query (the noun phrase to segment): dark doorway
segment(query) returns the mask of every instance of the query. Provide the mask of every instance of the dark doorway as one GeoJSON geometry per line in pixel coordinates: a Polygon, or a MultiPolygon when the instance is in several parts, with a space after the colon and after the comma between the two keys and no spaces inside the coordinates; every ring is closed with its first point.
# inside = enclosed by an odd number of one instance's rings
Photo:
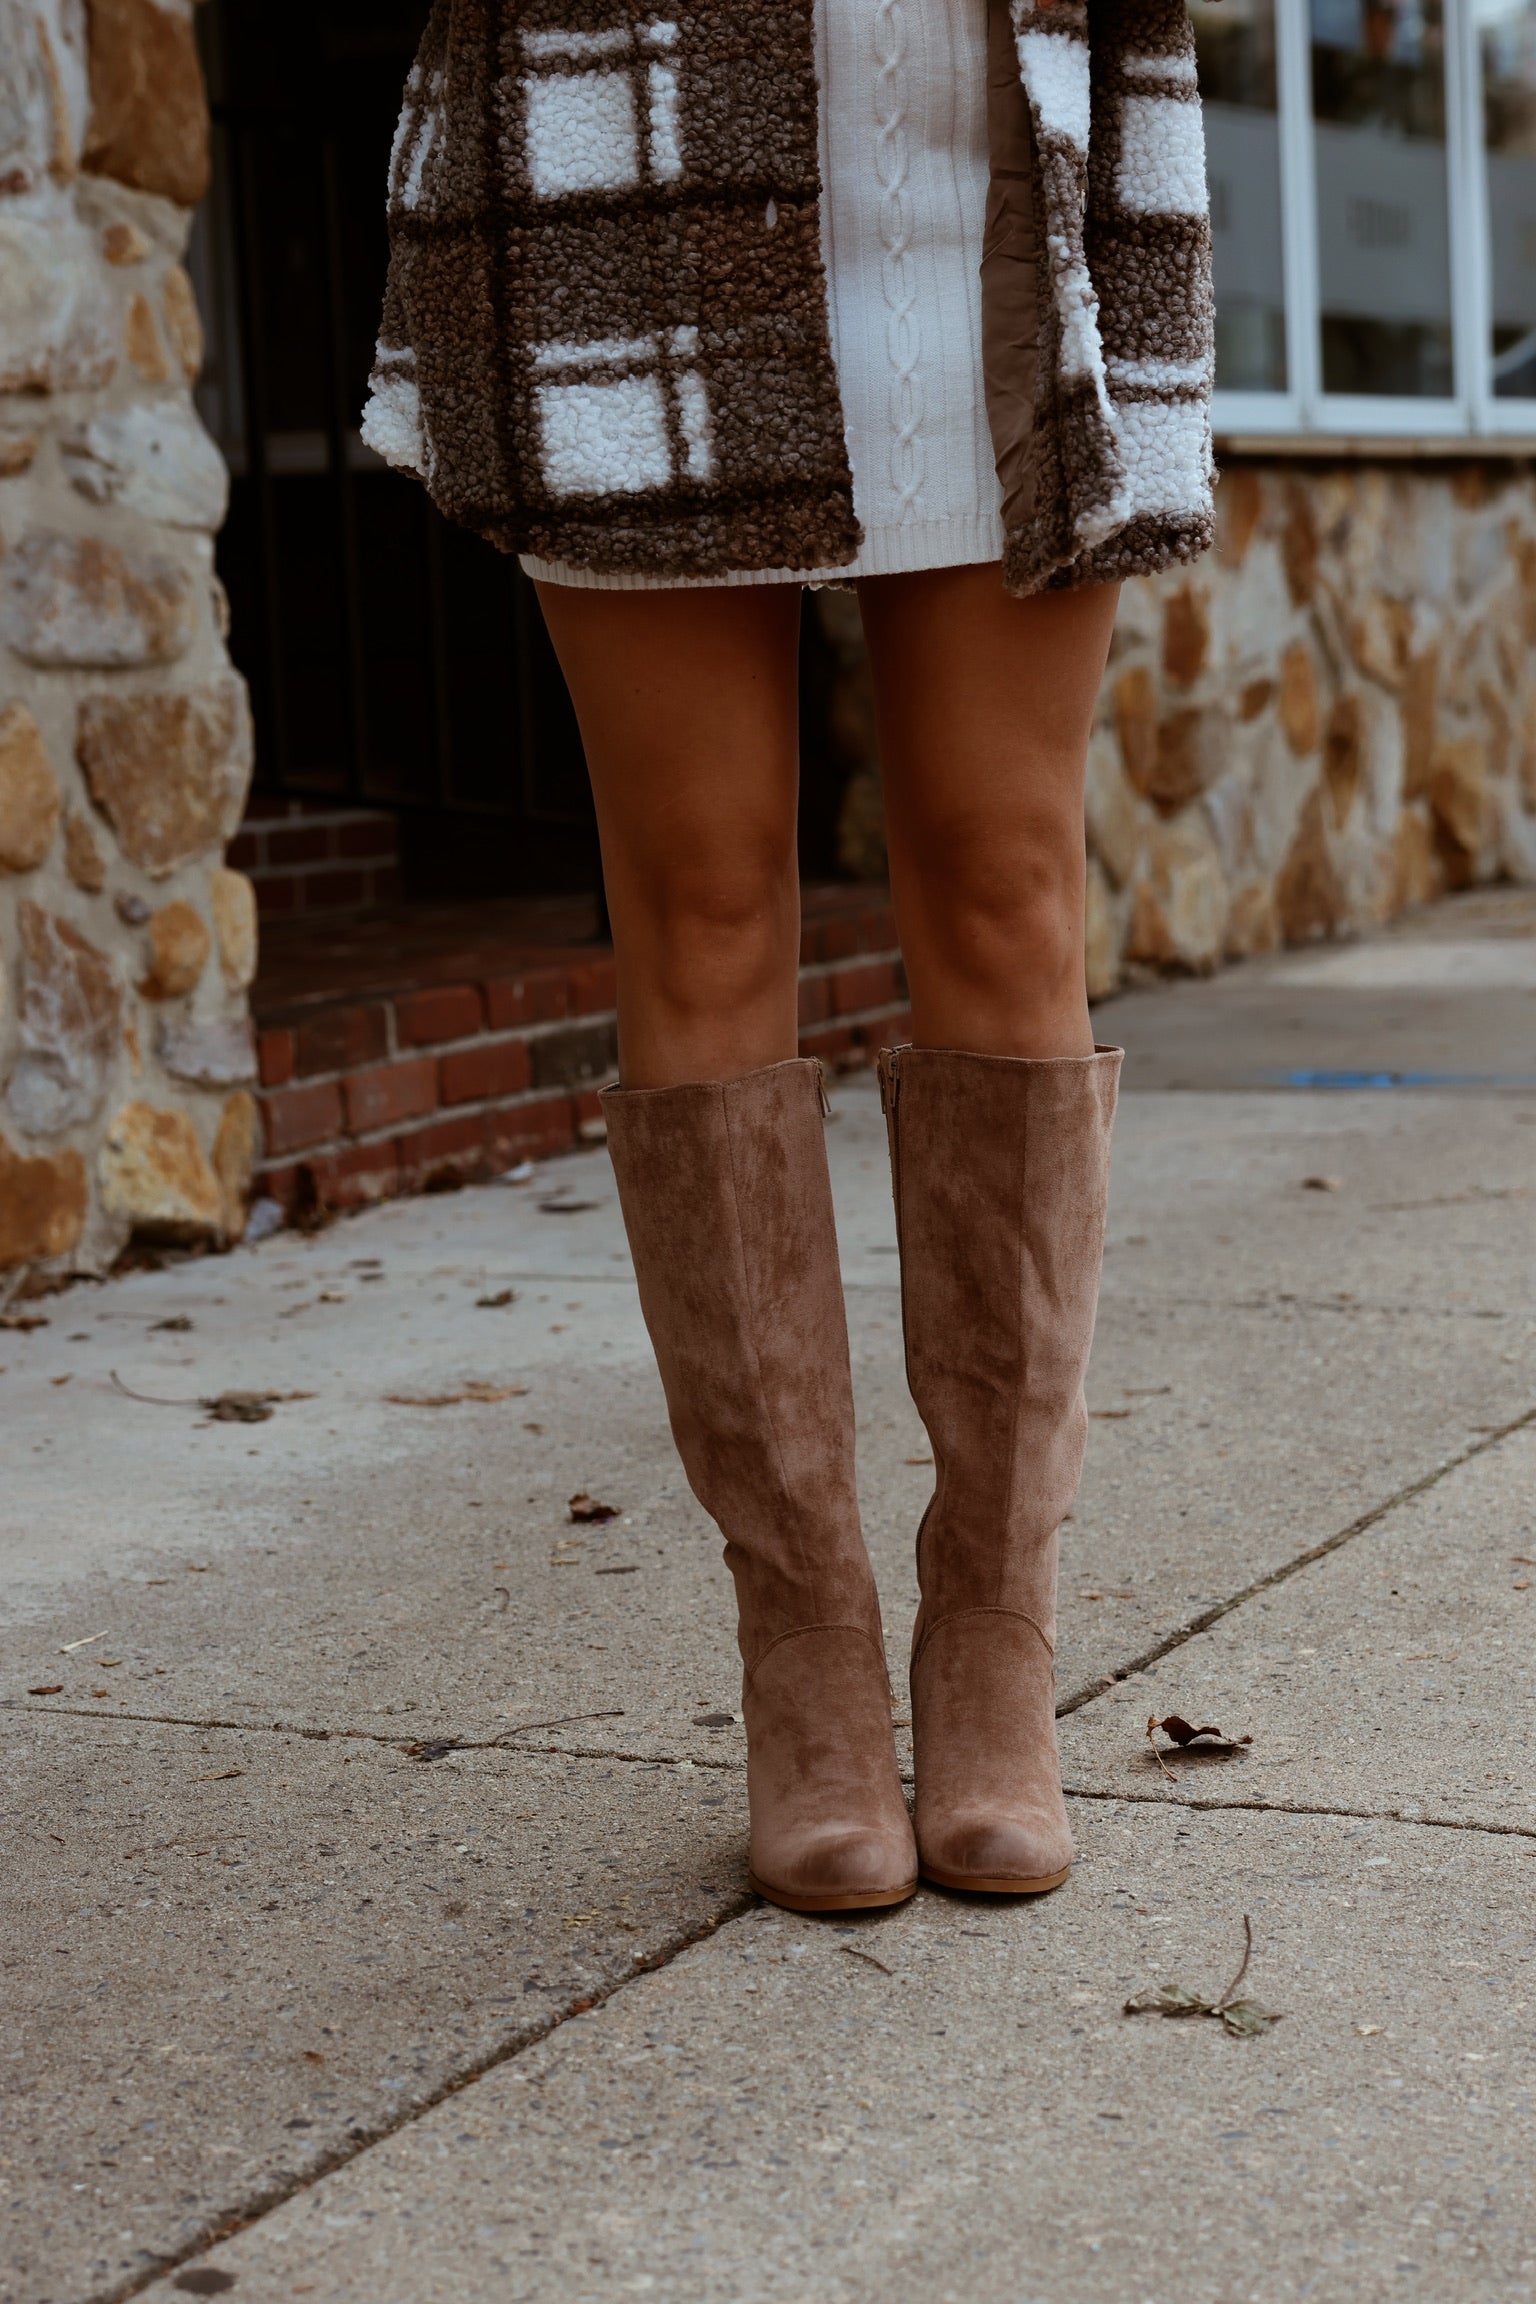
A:
{"type": "Polygon", "coordinates": [[[211,344],[201,406],[232,470],[231,512],[218,546],[218,570],[230,596],[232,654],[252,685],[261,789],[290,799],[383,807],[402,813],[401,854],[408,894],[465,896],[594,888],[598,874],[595,834],[580,738],[531,588],[512,559],[440,518],[417,481],[388,470],[358,437],[385,267],[384,180],[401,91],[427,11],[425,0],[216,0],[201,14],[215,130],[215,179],[194,252],[211,344]]]}
{"type": "MultiPolygon", "coordinates": [[[[232,470],[231,506],[217,561],[231,605],[231,652],[252,686],[260,793],[271,800],[386,809],[399,816],[403,887],[408,898],[477,897],[598,890],[601,878],[589,789],[576,722],[532,589],[513,559],[441,518],[416,480],[387,469],[358,436],[386,264],[385,181],[401,92],[428,9],[424,0],[214,0],[199,12],[214,123],[215,177],[190,254],[210,341],[199,405],[232,470]]],[[[832,653],[809,604],[804,627],[802,869],[820,879],[836,872],[836,815],[847,770],[826,733],[832,653]]]]}

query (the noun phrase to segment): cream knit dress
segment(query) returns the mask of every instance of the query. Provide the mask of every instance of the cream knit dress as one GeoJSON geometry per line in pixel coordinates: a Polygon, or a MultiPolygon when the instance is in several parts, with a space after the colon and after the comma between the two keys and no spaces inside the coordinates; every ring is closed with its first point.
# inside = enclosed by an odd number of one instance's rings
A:
{"type": "Polygon", "coordinates": [[[822,226],[831,330],[863,545],[855,563],[835,570],[745,572],[704,579],[666,579],[597,572],[523,557],[522,568],[538,579],[590,589],[669,588],[677,584],[836,580],[1000,559],[1003,545],[1002,503],[983,382],[981,266],[988,197],[988,0],[816,0],[823,183],[822,226]]]}

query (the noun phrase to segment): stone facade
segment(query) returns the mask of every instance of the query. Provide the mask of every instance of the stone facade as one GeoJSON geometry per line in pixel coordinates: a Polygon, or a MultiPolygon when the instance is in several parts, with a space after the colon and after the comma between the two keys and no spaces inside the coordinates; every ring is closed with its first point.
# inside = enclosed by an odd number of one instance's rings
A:
{"type": "Polygon", "coordinates": [[[0,0],[0,1295],[69,1270],[103,1270],[132,1237],[207,1243],[239,1236],[256,1147],[255,1058],[245,999],[255,966],[255,909],[249,882],[224,867],[223,848],[239,822],[251,766],[245,687],[229,667],[212,545],[227,495],[223,464],[191,404],[202,339],[183,254],[208,169],[208,119],[186,0],[0,0]]]}
{"type": "MultiPolygon", "coordinates": [[[[1219,544],[1200,566],[1125,587],[1088,762],[1088,973],[1096,997],[1147,971],[1198,971],[1291,944],[1355,934],[1445,890],[1501,877],[1536,880],[1536,474],[1522,463],[1393,461],[1389,463],[1232,462],[1218,485],[1219,544]]],[[[867,691],[852,600],[824,594],[822,607],[843,670],[833,726],[862,767],[850,784],[842,820],[844,864],[873,878],[885,870],[867,691]]]]}

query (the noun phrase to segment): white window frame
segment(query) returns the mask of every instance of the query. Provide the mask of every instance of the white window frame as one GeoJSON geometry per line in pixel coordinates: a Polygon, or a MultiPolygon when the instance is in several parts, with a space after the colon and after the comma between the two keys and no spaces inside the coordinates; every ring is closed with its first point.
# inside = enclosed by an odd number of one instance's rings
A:
{"type": "Polygon", "coordinates": [[[1492,391],[1490,247],[1486,168],[1484,164],[1481,54],[1472,0],[1446,0],[1446,149],[1455,395],[1443,399],[1329,394],[1322,389],[1309,0],[1275,0],[1281,223],[1288,389],[1282,392],[1215,392],[1212,419],[1220,441],[1353,448],[1379,444],[1384,453],[1465,440],[1508,453],[1529,453],[1536,442],[1536,398],[1498,399],[1492,391]]]}

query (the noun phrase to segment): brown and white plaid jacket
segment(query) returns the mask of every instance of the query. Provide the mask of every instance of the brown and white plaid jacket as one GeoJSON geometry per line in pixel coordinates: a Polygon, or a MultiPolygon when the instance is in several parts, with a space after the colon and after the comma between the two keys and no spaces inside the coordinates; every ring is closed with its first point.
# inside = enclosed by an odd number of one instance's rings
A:
{"type": "MultiPolygon", "coordinates": [[[[813,0],[436,0],[405,97],[390,167],[390,272],[363,438],[391,463],[420,473],[441,510],[507,549],[606,571],[677,577],[847,565],[860,545],[827,312],[821,247],[813,0]]],[[[1030,482],[1006,541],[1004,578],[1019,593],[1151,572],[1204,551],[1212,536],[1209,398],[1214,360],[1209,221],[1192,33],[1184,0],[1007,0],[1032,125],[1039,282],[1030,482]]]]}

